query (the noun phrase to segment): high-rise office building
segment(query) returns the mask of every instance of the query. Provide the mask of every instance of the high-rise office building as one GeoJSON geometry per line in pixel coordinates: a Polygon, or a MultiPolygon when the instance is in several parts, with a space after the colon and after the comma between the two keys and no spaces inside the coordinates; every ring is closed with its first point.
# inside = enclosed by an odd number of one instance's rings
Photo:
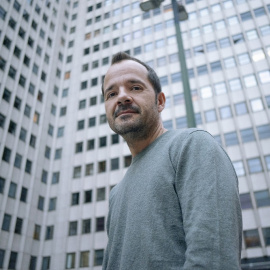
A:
{"type": "MultiPolygon", "coordinates": [[[[119,51],[124,51],[146,62],[156,70],[167,98],[166,107],[161,116],[167,129],[181,129],[187,127],[184,99],[172,8],[169,0],[165,0],[159,8],[148,12],[141,12],[139,1],[129,0],[23,0],[1,0],[0,6],[0,269],[100,269],[107,241],[106,222],[110,189],[121,180],[131,161],[131,155],[125,141],[111,131],[107,124],[101,89],[101,84],[113,54],[119,51]]],[[[239,179],[240,198],[243,211],[243,238],[242,261],[243,269],[269,269],[270,259],[270,79],[270,0],[185,0],[184,4],[189,14],[189,20],[181,22],[182,34],[197,126],[210,132],[229,154],[239,179]]]]}

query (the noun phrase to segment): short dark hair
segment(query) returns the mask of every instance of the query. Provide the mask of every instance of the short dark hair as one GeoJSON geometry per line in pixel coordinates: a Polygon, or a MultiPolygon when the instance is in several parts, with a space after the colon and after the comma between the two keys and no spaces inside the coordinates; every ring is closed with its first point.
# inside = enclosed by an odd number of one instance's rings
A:
{"type": "MultiPolygon", "coordinates": [[[[126,53],[124,52],[117,52],[113,57],[111,63],[111,65],[113,65],[122,61],[127,60],[131,60],[137,62],[142,65],[147,69],[148,73],[148,78],[155,91],[156,95],[162,91],[161,88],[161,86],[159,78],[154,70],[150,66],[136,58],[132,57],[126,53]]],[[[104,96],[104,83],[106,74],[103,78],[102,85],[102,93],[104,96]]]]}

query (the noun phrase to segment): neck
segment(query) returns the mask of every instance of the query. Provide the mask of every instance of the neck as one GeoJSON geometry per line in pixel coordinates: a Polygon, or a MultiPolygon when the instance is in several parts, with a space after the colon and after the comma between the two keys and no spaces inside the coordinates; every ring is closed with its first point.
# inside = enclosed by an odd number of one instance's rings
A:
{"type": "Polygon", "coordinates": [[[132,138],[129,136],[123,136],[123,137],[127,142],[127,143],[132,155],[132,157],[134,157],[148,146],[153,142],[160,136],[167,131],[162,125],[158,125],[153,131],[149,133],[147,137],[139,138],[141,137],[132,136],[132,138]]]}

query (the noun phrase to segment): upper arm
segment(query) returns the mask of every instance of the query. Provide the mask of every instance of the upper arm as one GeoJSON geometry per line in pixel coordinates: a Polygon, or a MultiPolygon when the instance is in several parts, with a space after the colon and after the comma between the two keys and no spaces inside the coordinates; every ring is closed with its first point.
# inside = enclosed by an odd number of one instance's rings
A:
{"type": "Polygon", "coordinates": [[[229,158],[222,148],[215,142],[211,135],[203,131],[196,131],[189,135],[184,144],[179,154],[175,182],[177,192],[182,211],[185,236],[187,246],[186,257],[187,258],[186,265],[187,269],[201,266],[210,269],[226,269],[225,265],[231,265],[228,269],[238,269],[239,259],[241,248],[241,231],[242,227],[241,218],[241,210],[239,201],[238,186],[238,181],[233,167],[229,158]]]}

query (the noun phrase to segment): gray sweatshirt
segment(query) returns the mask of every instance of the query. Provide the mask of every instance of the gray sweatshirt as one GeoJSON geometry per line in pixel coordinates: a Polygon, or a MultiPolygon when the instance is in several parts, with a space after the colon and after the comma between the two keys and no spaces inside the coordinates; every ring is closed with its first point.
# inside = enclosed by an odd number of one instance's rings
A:
{"type": "Polygon", "coordinates": [[[188,129],[184,131],[175,130],[164,133],[145,149],[134,157],[131,165],[122,181],[111,190],[107,223],[108,243],[103,262],[103,270],[178,270],[182,269],[229,270],[240,269],[240,261],[242,229],[242,221],[238,190],[238,180],[232,164],[226,153],[210,134],[204,131],[195,129],[188,129]]]}

